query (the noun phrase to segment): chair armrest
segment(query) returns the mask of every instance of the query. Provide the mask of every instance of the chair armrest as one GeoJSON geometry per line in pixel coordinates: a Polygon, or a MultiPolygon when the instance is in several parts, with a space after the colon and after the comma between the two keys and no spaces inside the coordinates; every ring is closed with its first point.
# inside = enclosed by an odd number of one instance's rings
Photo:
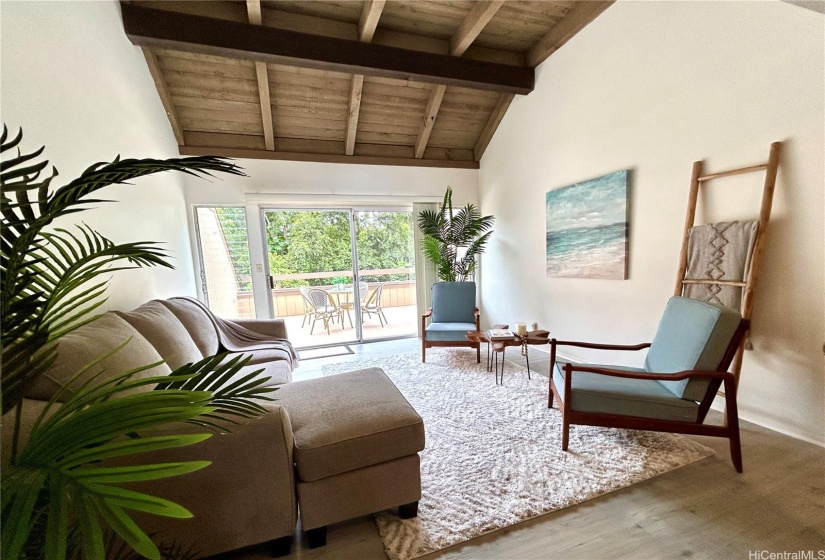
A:
{"type": "Polygon", "coordinates": [[[611,345],[594,343],[571,341],[560,341],[552,338],[549,343],[554,346],[571,346],[591,349],[612,350],[637,351],[650,347],[651,343],[643,343],[635,345],[611,345]]]}
{"type": "Polygon", "coordinates": [[[480,317],[480,310],[478,308],[474,308],[474,315],[476,318],[480,317]]]}
{"type": "Polygon", "coordinates": [[[565,363],[564,368],[565,372],[586,372],[623,378],[636,379],[647,379],[665,381],[676,381],[691,378],[718,379],[733,379],[733,375],[729,372],[711,371],[688,370],[672,373],[642,372],[635,372],[605,368],[589,367],[585,365],[574,365],[570,363],[565,363]]]}
{"type": "Polygon", "coordinates": [[[422,319],[429,317],[432,315],[432,307],[428,308],[424,315],[422,315],[422,319]]]}
{"type": "Polygon", "coordinates": [[[280,318],[274,319],[237,319],[232,321],[236,324],[251,331],[267,336],[277,338],[288,339],[287,332],[284,319],[280,318]]]}

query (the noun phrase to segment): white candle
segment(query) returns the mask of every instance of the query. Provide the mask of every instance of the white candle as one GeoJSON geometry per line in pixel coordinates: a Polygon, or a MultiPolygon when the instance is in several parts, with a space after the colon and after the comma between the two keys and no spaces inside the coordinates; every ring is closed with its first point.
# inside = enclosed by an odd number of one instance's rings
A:
{"type": "Polygon", "coordinates": [[[522,322],[517,322],[516,325],[516,331],[517,335],[522,336],[526,335],[527,331],[527,327],[526,323],[522,322]]]}

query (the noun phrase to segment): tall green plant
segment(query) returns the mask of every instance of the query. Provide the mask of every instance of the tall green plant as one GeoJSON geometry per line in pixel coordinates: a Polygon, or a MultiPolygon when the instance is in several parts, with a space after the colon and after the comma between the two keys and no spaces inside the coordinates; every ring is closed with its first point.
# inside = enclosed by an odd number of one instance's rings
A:
{"type": "Polygon", "coordinates": [[[452,202],[452,189],[448,186],[441,207],[438,212],[427,210],[419,212],[418,226],[424,235],[424,254],[436,267],[439,278],[444,281],[465,281],[469,275],[474,274],[476,263],[476,256],[484,252],[486,244],[490,237],[495,219],[493,215],[483,216],[474,205],[468,204],[454,213],[452,202]]]}
{"type": "Polygon", "coordinates": [[[220,157],[198,157],[166,160],[128,159],[92,165],[67,185],[53,190],[50,185],[58,171],[41,178],[49,162],[37,160],[44,150],[21,154],[22,130],[11,140],[5,126],[0,141],[0,214],[0,272],[2,276],[2,413],[13,413],[14,430],[10,461],[2,468],[2,557],[12,559],[31,552],[31,542],[44,544],[33,554],[54,560],[66,557],[69,534],[75,535],[86,559],[104,559],[103,526],[107,526],[145,558],[160,558],[158,549],[127,513],[127,509],[171,517],[189,517],[192,513],[168,500],[123,488],[122,484],[180,475],[206,467],[209,462],[195,461],[161,464],[141,464],[130,460],[130,466],[109,466],[106,461],[146,452],[194,444],[210,437],[210,433],[187,435],[144,435],[153,428],[175,422],[191,422],[213,430],[224,430],[234,417],[251,418],[267,412],[258,401],[271,400],[258,371],[235,381],[236,374],[249,360],[238,357],[227,361],[223,354],[184,366],[166,376],[143,378],[135,375],[159,364],[152,364],[127,372],[105,372],[100,369],[104,355],[75,374],[67,387],[57,392],[34,423],[24,447],[19,440],[23,396],[58,358],[60,337],[100,316],[96,312],[105,301],[106,279],[100,277],[111,272],[147,266],[170,267],[166,252],[151,242],[116,244],[85,224],[74,230],[48,228],[55,219],[85,210],[89,204],[107,202],[90,196],[107,186],[166,171],[176,171],[196,176],[210,176],[215,172],[243,175],[240,168],[220,157]],[[154,390],[130,394],[134,389],[154,385],[154,390]],[[45,534],[32,538],[33,526],[45,534]]]}

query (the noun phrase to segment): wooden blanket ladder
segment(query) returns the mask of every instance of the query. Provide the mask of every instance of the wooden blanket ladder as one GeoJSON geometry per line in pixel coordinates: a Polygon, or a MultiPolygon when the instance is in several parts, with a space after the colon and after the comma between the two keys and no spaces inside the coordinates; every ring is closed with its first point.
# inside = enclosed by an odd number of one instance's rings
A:
{"type": "MultiPolygon", "coordinates": [[[[770,216],[779,162],[781,143],[774,141],[771,145],[767,163],[745,167],[709,174],[703,174],[703,161],[697,161],[693,164],[690,190],[679,263],[678,275],[674,295],[682,296],[684,287],[688,284],[712,284],[739,287],[743,288],[740,304],[740,311],[743,318],[750,321],[753,310],[755,291],[759,275],[759,270],[764,250],[765,236],[770,216]],[[700,187],[709,181],[730,176],[761,171],[766,171],[756,233],[748,268],[745,272],[743,281],[703,279],[686,279],[688,264],[688,247],[691,229],[695,224],[695,216],[700,187]]],[[[751,346],[747,336],[740,345],[732,363],[732,372],[738,384],[744,349],[751,346]]]]}

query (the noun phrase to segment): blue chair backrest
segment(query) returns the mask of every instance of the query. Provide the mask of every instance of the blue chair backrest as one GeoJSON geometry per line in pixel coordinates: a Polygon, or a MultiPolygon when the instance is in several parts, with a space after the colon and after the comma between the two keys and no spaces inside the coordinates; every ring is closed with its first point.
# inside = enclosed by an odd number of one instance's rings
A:
{"type": "Polygon", "coordinates": [[[432,288],[432,322],[441,323],[475,323],[474,311],[476,306],[476,286],[474,282],[436,282],[432,288]]]}
{"type": "MultiPolygon", "coordinates": [[[[687,370],[714,371],[718,368],[741,320],[741,313],[726,307],[681,297],[672,297],[668,302],[645,362],[645,369],[650,372],[665,373],[674,373],[687,370]]],[[[702,401],[709,385],[709,380],[686,379],[678,381],[660,381],[666,388],[678,397],[695,401],[702,401]]]]}

